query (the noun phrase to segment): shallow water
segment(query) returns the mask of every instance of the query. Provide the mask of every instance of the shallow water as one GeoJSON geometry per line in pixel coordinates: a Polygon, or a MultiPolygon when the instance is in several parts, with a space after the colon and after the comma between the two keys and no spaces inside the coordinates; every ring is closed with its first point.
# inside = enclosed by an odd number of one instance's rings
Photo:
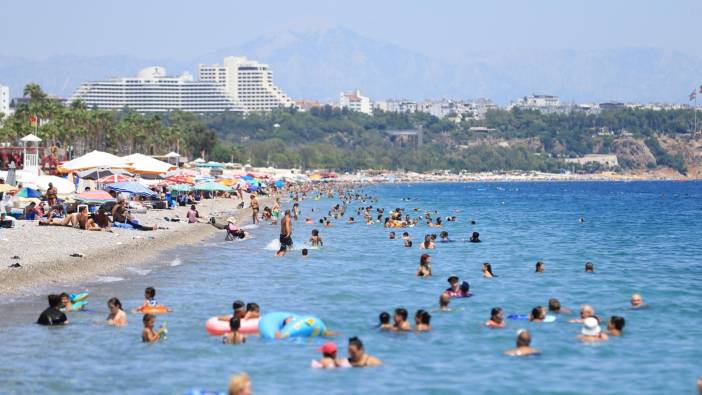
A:
{"type": "MultiPolygon", "coordinates": [[[[399,393],[462,394],[693,393],[701,368],[702,234],[702,183],[647,182],[643,183],[576,183],[385,185],[366,188],[381,199],[376,206],[437,209],[444,216],[457,214],[458,223],[446,223],[442,229],[429,229],[423,225],[408,230],[417,245],[424,234],[446,230],[455,240],[464,240],[473,229],[480,232],[483,244],[459,242],[440,244],[431,253],[434,278],[420,280],[414,276],[422,250],[403,248],[401,240],[387,240],[388,231],[377,225],[335,223],[332,228],[319,228],[326,245],[303,260],[297,250],[282,258],[273,258],[269,245],[277,236],[277,228],[266,224],[254,229],[254,239],[227,243],[219,236],[202,246],[178,249],[157,258],[164,265],[151,271],[140,268],[91,283],[90,313],[72,313],[68,327],[46,328],[33,324],[46,301],[40,296],[0,306],[0,393],[180,393],[194,388],[225,389],[229,374],[245,370],[252,376],[255,394],[333,393],[399,393]],[[272,342],[251,338],[244,346],[226,346],[203,330],[209,316],[228,313],[233,299],[258,302],[265,312],[286,310],[317,315],[342,336],[336,340],[344,357],[347,337],[359,335],[369,352],[386,362],[381,368],[320,371],[308,367],[323,339],[272,342]],[[510,321],[506,330],[489,330],[482,327],[492,306],[502,306],[506,313],[526,313],[536,305],[545,305],[550,297],[558,297],[564,305],[576,311],[581,303],[592,303],[600,316],[621,315],[626,318],[625,336],[597,345],[584,345],[575,340],[580,326],[567,323],[563,316],[552,325],[510,321]],[[435,308],[448,276],[453,273],[470,282],[474,297],[452,301],[453,313],[433,313],[431,334],[390,335],[373,330],[379,312],[404,307],[411,311],[435,308]],[[137,307],[148,284],[157,287],[157,299],[175,310],[158,321],[168,320],[169,338],[160,344],[147,345],[140,343],[141,316],[129,313],[130,325],[122,330],[104,326],[107,298],[118,295],[127,309],[137,307]],[[523,327],[532,331],[534,346],[544,351],[541,357],[518,359],[502,356],[504,350],[513,346],[516,330],[523,327]],[[640,292],[650,307],[636,312],[627,308],[630,294],[640,292]],[[484,261],[491,262],[497,278],[483,279],[479,268],[484,261]],[[546,262],[546,274],[533,273],[536,260],[546,262]],[[594,261],[596,274],[583,273],[583,263],[594,261]]],[[[325,200],[302,202],[303,218],[315,207],[314,220],[336,202],[325,200]]],[[[295,242],[298,249],[315,226],[295,223],[295,242]]]]}

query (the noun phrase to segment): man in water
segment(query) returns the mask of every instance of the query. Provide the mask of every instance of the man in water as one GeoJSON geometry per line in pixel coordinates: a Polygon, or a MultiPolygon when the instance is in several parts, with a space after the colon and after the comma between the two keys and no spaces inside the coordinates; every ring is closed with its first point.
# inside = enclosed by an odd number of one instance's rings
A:
{"type": "Polygon", "coordinates": [[[61,300],[61,296],[54,294],[50,294],[48,298],[49,307],[41,313],[37,321],[38,324],[48,326],[59,325],[63,325],[68,324],[68,320],[66,315],[60,310],[61,300]]]}
{"type": "Polygon", "coordinates": [[[258,218],[259,206],[259,204],[255,194],[251,194],[250,197],[250,207],[252,211],[252,220],[253,224],[260,222],[258,218]]]}
{"type": "Polygon", "coordinates": [[[406,309],[402,308],[398,308],[395,310],[394,321],[394,330],[401,332],[408,332],[413,330],[410,325],[407,321],[408,313],[406,309]]]}
{"type": "Polygon", "coordinates": [[[575,319],[568,321],[571,323],[583,323],[587,318],[594,317],[595,315],[595,311],[593,307],[587,304],[583,304],[581,307],[580,312],[580,317],[579,319],[575,319]]]}
{"type": "Polygon", "coordinates": [[[593,263],[588,261],[588,262],[585,263],[585,272],[588,273],[594,273],[594,267],[593,263]]]}
{"type": "Polygon", "coordinates": [[[439,311],[450,311],[449,302],[450,304],[450,297],[448,293],[445,292],[440,295],[439,304],[439,311]]]}
{"type": "MultiPolygon", "coordinates": [[[[377,358],[366,353],[362,341],[357,337],[353,337],[349,339],[348,350],[348,356],[347,363],[354,367],[362,368],[367,367],[373,367],[382,365],[382,362],[377,358]]],[[[338,365],[340,366],[344,365],[344,361],[339,361],[338,365]]]]}
{"type": "Polygon", "coordinates": [[[293,230],[291,212],[287,209],[283,218],[281,222],[281,227],[279,240],[281,247],[281,251],[285,247],[284,249],[291,248],[293,244],[292,235],[293,230]]]}
{"type": "Polygon", "coordinates": [[[622,335],[622,332],[625,325],[625,319],[620,316],[611,316],[607,323],[607,334],[610,336],[618,337],[622,335]]]}
{"type": "Polygon", "coordinates": [[[571,313],[570,309],[561,306],[561,305],[560,301],[556,298],[552,298],[548,300],[549,312],[557,314],[569,314],[571,313]]]}
{"type": "Polygon", "coordinates": [[[640,308],[645,307],[645,305],[643,300],[640,294],[633,294],[631,297],[630,302],[633,309],[637,309],[640,308]]]}
{"type": "Polygon", "coordinates": [[[505,351],[505,354],[511,356],[525,356],[536,355],[540,354],[540,350],[530,347],[531,340],[531,336],[527,330],[522,329],[517,332],[516,348],[505,351]]]}

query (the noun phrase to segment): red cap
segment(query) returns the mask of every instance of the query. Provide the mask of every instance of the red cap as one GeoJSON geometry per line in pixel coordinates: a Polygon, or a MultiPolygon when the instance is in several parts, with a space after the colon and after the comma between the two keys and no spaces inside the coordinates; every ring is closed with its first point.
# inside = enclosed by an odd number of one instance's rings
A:
{"type": "Polygon", "coordinates": [[[326,354],[332,354],[337,352],[337,347],[335,343],[331,342],[328,342],[318,349],[318,353],[319,352],[326,354]]]}

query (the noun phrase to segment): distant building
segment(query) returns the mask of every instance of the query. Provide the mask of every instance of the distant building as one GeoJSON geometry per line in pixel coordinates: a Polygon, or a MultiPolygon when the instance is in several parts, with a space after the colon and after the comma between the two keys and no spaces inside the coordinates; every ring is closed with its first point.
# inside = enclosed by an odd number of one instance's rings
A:
{"type": "Polygon", "coordinates": [[[10,115],[10,94],[9,87],[1,85],[0,86],[0,120],[5,116],[10,115]]]}
{"type": "Polygon", "coordinates": [[[534,110],[546,113],[564,113],[572,110],[571,106],[562,104],[557,96],[547,95],[542,95],[532,94],[534,95],[522,97],[511,103],[508,108],[509,110],[516,108],[523,110],[534,110]]]}
{"type": "Polygon", "coordinates": [[[317,108],[322,107],[322,103],[316,100],[306,99],[299,99],[294,101],[296,108],[297,106],[300,110],[307,111],[311,110],[313,108],[317,108]]]}
{"type": "Polygon", "coordinates": [[[351,92],[343,92],[340,94],[339,105],[340,108],[346,108],[350,110],[367,114],[372,116],[372,108],[371,101],[368,97],[362,96],[360,90],[355,90],[351,92]]]}
{"type": "Polygon", "coordinates": [[[392,99],[376,102],[374,107],[387,112],[406,113],[411,113],[418,112],[427,113],[442,119],[449,118],[456,122],[469,119],[483,119],[488,110],[499,108],[491,99],[482,98],[474,100],[451,100],[447,99],[437,100],[426,100],[422,102],[417,102],[405,99],[392,99]]]}
{"type": "Polygon", "coordinates": [[[588,154],[578,158],[570,158],[564,159],[564,162],[569,163],[576,163],[581,165],[585,165],[589,163],[597,163],[605,167],[609,168],[613,168],[618,166],[618,160],[616,155],[608,154],[588,154]]]}
{"type": "Polygon", "coordinates": [[[394,146],[400,148],[410,147],[415,148],[420,148],[423,144],[423,130],[421,126],[416,129],[410,130],[386,130],[385,132],[389,137],[394,146]]]}
{"type": "Polygon", "coordinates": [[[256,62],[245,57],[226,57],[221,65],[198,65],[199,77],[200,81],[212,83],[223,89],[226,94],[234,101],[242,106],[247,112],[268,111],[277,108],[294,106],[294,102],[273,83],[273,74],[268,65],[256,62]]]}
{"type": "Polygon", "coordinates": [[[226,95],[224,91],[218,86],[209,82],[194,81],[192,75],[185,73],[177,77],[167,76],[165,68],[158,66],[142,69],[136,77],[124,77],[101,81],[88,82],[81,85],[70,99],[69,103],[78,100],[82,101],[90,108],[94,108],[110,110],[120,110],[126,108],[142,113],[151,112],[165,112],[177,110],[201,113],[229,111],[244,111],[244,107],[226,95]]]}

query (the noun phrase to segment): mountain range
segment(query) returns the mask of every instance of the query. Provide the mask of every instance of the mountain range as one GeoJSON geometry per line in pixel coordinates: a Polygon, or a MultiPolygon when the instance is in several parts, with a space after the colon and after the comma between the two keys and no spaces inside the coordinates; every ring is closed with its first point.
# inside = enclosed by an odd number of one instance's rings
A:
{"type": "Polygon", "coordinates": [[[392,44],[368,38],[341,26],[316,30],[290,30],[261,36],[251,41],[204,54],[193,59],[152,59],[118,55],[104,56],[53,55],[44,59],[30,59],[0,54],[0,84],[10,86],[12,97],[21,96],[22,87],[29,82],[39,83],[48,93],[68,97],[82,82],[118,76],[131,76],[144,67],[158,65],[166,67],[171,75],[187,71],[196,74],[197,63],[218,63],[226,56],[244,56],[269,64],[274,71],[274,80],[290,97],[335,101],[340,92],[358,88],[373,99],[402,98],[412,99],[443,98],[465,99],[487,97],[504,105],[515,98],[535,93],[559,95],[566,102],[598,102],[614,100],[628,102],[685,102],[692,89],[702,83],[702,60],[682,52],[655,48],[635,48],[588,50],[528,50],[457,51],[450,60],[433,58],[392,44]]]}

